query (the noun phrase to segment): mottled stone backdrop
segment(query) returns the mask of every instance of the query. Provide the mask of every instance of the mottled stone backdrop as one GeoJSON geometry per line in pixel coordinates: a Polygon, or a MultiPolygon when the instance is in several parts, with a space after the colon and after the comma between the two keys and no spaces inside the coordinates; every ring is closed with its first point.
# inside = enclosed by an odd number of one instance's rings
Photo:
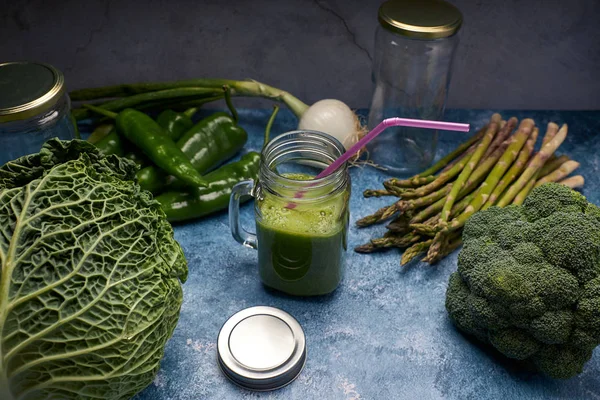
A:
{"type": "MultiPolygon", "coordinates": [[[[368,107],[371,94],[371,63],[379,0],[281,0],[181,1],[177,0],[133,1],[86,0],[80,1],[0,0],[0,61],[17,60],[39,60],[53,64],[63,70],[70,88],[148,80],[166,80],[199,77],[253,78],[287,89],[308,103],[328,96],[341,99],[355,107],[368,107]]],[[[465,17],[448,107],[470,108],[600,109],[600,1],[596,0],[452,0],[462,11],[465,17]]],[[[254,100],[242,105],[260,106],[265,104],[254,100]]]]}

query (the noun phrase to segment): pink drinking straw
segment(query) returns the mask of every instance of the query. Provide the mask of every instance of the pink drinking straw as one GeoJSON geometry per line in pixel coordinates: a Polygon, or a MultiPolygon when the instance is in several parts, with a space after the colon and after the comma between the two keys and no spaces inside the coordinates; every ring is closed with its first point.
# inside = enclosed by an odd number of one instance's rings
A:
{"type": "MultiPolygon", "coordinates": [[[[397,126],[444,130],[466,132],[471,129],[469,124],[436,121],[398,118],[389,118],[384,120],[361,139],[342,155],[315,177],[315,179],[319,179],[329,175],[351,158],[363,147],[382,132],[389,127],[397,126]]],[[[302,198],[304,192],[300,191],[293,197],[298,198],[302,198]]],[[[285,207],[291,209],[296,207],[296,203],[290,203],[285,207]]]]}

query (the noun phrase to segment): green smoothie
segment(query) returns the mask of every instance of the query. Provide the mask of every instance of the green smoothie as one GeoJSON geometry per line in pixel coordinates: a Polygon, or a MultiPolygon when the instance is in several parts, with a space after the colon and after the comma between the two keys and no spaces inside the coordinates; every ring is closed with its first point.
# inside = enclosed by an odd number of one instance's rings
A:
{"type": "MultiPolygon", "coordinates": [[[[293,295],[306,296],[327,294],[336,289],[341,279],[343,270],[343,256],[346,249],[347,228],[349,215],[347,206],[349,191],[328,196],[323,200],[305,203],[298,202],[294,209],[287,208],[289,201],[272,195],[266,195],[257,205],[260,215],[257,221],[257,229],[260,277],[265,285],[293,295]]],[[[309,180],[312,176],[301,174],[284,174],[288,178],[298,180],[309,180]]]]}

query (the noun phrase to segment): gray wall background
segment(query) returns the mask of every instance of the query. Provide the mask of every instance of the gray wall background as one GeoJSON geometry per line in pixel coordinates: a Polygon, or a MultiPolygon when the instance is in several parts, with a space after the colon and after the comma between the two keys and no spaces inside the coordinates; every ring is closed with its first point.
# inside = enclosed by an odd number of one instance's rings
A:
{"type": "MultiPolygon", "coordinates": [[[[0,0],[0,61],[21,60],[38,60],[53,64],[64,72],[70,89],[127,82],[184,79],[198,77],[253,78],[287,90],[309,103],[322,98],[339,98],[353,107],[368,107],[371,95],[371,63],[379,0],[277,0],[185,1],[181,0],[129,1],[94,0],[78,1],[0,0]]],[[[600,0],[451,0],[463,13],[465,19],[448,102],[449,107],[464,108],[600,109],[600,0]]],[[[252,100],[241,103],[247,106],[265,106],[264,102],[252,100]]]]}

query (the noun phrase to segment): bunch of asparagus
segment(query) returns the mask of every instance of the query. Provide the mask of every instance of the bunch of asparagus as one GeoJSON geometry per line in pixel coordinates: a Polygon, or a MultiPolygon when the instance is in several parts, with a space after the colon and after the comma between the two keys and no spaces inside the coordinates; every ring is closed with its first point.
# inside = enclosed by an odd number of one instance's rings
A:
{"type": "Polygon", "coordinates": [[[392,219],[387,228],[386,234],[354,249],[359,253],[368,253],[391,248],[405,249],[401,259],[402,266],[419,256],[424,255],[422,260],[431,264],[443,258],[462,244],[461,235],[464,224],[474,213],[492,206],[503,207],[512,204],[522,204],[526,197],[533,188],[547,182],[558,182],[573,188],[583,187],[584,179],[581,175],[568,177],[580,164],[564,155],[556,156],[555,152],[565,139],[568,129],[566,124],[561,127],[552,122],[548,124],[540,150],[536,152],[535,147],[539,132],[532,119],[525,119],[520,122],[514,117],[504,121],[499,114],[494,114],[486,126],[428,169],[410,178],[402,180],[394,178],[384,181],[382,190],[365,190],[364,197],[396,196],[399,200],[356,222],[359,227],[364,227],[392,219]]]}

